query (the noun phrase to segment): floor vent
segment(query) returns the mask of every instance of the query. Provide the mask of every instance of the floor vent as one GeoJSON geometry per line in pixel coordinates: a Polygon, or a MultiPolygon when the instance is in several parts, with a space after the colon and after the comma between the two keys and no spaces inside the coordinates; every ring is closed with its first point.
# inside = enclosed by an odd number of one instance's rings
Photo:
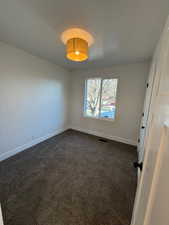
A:
{"type": "Polygon", "coordinates": [[[99,141],[102,142],[109,142],[105,139],[100,138],[99,141]]]}

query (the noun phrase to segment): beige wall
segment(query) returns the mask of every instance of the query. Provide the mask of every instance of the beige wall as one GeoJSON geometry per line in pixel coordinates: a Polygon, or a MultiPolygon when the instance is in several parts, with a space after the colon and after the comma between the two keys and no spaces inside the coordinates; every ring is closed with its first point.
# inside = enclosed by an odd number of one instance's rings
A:
{"type": "Polygon", "coordinates": [[[9,46],[0,41],[0,160],[1,160],[45,139],[61,131],[67,127],[67,110],[69,77],[69,73],[65,70],[53,64],[39,58],[31,55],[22,50],[9,46]]]}
{"type": "Polygon", "coordinates": [[[140,120],[142,112],[144,97],[145,96],[146,82],[148,76],[149,68],[149,63],[137,63],[135,64],[117,65],[107,69],[87,70],[83,70],[73,71],[71,75],[72,89],[71,112],[69,120],[71,127],[77,129],[94,134],[103,136],[124,142],[132,144],[136,144],[138,135],[139,125],[140,120]],[[83,107],[84,87],[86,78],[91,78],[93,77],[108,77],[112,78],[115,77],[119,78],[118,88],[117,95],[117,109],[116,120],[112,122],[97,119],[89,118],[85,118],[83,115],[83,107]]]}

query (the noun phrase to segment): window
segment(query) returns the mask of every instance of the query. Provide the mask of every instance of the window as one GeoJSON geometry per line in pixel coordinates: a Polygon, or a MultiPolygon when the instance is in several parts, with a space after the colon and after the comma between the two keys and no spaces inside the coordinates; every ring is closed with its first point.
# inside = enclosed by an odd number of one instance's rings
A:
{"type": "Polygon", "coordinates": [[[90,79],[86,80],[85,91],[84,108],[84,112],[85,116],[87,116],[97,118],[102,118],[115,120],[116,106],[116,95],[117,89],[118,79],[110,79],[92,78],[94,79],[90,79]]]}

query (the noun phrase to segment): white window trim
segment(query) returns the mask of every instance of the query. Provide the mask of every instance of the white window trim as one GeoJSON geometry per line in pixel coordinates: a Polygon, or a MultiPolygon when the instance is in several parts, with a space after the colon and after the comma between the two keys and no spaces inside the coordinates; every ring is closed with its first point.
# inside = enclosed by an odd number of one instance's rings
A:
{"type": "MultiPolygon", "coordinates": [[[[118,95],[119,79],[119,77],[115,77],[107,76],[108,77],[104,76],[106,77],[87,77],[85,80],[84,90],[83,93],[84,93],[83,96],[83,116],[84,118],[93,119],[104,121],[114,122],[117,118],[117,114],[118,110],[117,111],[118,95]],[[102,83],[104,79],[117,79],[117,83],[116,98],[116,109],[114,118],[112,120],[111,118],[97,117],[86,115],[86,98],[87,92],[86,94],[87,90],[87,80],[88,80],[90,79],[94,80],[95,79],[101,79],[101,89],[102,87],[102,83]]],[[[100,109],[99,111],[99,116],[100,116],[100,109]]],[[[100,99],[101,101],[101,98],[100,99]]]]}

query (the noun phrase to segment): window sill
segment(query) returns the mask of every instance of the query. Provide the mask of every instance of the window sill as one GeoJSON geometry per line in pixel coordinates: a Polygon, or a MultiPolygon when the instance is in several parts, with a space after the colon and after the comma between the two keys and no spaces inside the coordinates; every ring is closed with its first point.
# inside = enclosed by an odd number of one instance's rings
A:
{"type": "Polygon", "coordinates": [[[82,116],[85,118],[86,118],[98,120],[104,121],[113,122],[115,121],[115,117],[114,119],[106,118],[95,117],[84,115],[82,116]]]}

